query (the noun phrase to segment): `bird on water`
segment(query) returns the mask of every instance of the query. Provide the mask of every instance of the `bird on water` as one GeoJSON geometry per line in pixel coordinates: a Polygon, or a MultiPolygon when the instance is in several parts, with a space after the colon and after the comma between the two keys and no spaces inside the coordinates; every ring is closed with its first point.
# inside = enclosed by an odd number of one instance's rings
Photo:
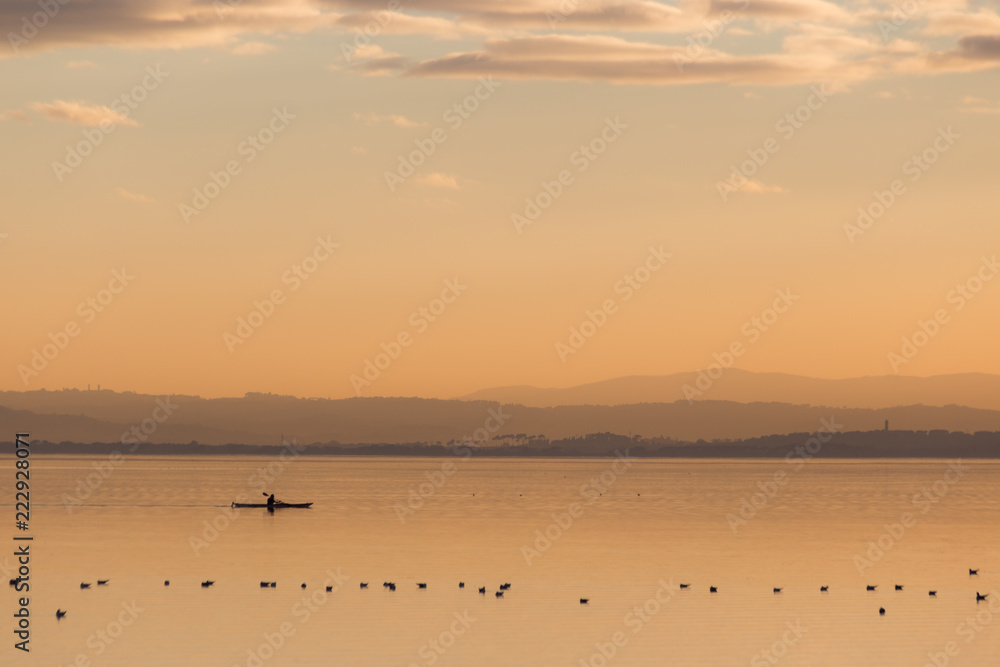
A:
{"type": "Polygon", "coordinates": [[[883,608],[885,607],[880,607],[879,612],[879,614],[884,616],[886,612],[887,611],[883,608]]]}
{"type": "Polygon", "coordinates": [[[67,612],[57,609],[56,614],[56,619],[60,619],[65,616],[67,612]]]}

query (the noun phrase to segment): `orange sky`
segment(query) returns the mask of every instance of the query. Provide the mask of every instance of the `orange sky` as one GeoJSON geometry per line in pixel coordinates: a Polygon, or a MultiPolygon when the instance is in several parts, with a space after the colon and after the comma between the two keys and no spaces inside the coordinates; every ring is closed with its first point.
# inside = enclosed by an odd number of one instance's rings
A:
{"type": "Polygon", "coordinates": [[[954,0],[901,4],[789,0],[779,6],[651,2],[486,2],[441,0],[386,13],[387,2],[272,2],[196,5],[178,0],[156,0],[122,11],[106,1],[65,5],[34,33],[21,19],[38,10],[33,2],[0,8],[2,34],[14,33],[0,56],[0,176],[5,184],[0,251],[6,320],[0,390],[81,387],[218,396],[260,391],[311,396],[395,395],[454,396],[496,385],[566,386],[623,375],[696,371],[737,345],[736,367],[826,377],[1000,371],[995,340],[1000,318],[996,176],[999,113],[1000,17],[990,5],[954,0]]]}

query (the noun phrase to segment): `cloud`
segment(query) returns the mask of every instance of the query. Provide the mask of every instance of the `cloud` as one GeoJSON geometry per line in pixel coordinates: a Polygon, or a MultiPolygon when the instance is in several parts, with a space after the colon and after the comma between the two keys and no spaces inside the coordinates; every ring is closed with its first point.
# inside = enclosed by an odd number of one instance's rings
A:
{"type": "Polygon", "coordinates": [[[118,194],[125,199],[136,202],[152,204],[157,202],[153,199],[141,194],[133,193],[123,188],[120,187],[116,189],[118,194]]]}
{"type": "Polygon", "coordinates": [[[659,85],[725,82],[739,85],[758,84],[766,85],[811,83],[819,81],[849,81],[867,78],[866,64],[849,58],[861,50],[862,40],[830,37],[785,41],[785,53],[739,56],[704,48],[695,59],[686,47],[627,41],[616,37],[591,35],[583,36],[551,35],[488,40],[483,51],[453,54],[417,64],[405,72],[405,76],[474,77],[494,75],[498,78],[603,81],[615,83],[659,85]]]}
{"type": "Polygon", "coordinates": [[[270,43],[255,41],[241,43],[230,51],[236,55],[257,55],[269,53],[275,50],[275,46],[270,43]]]}
{"type": "Polygon", "coordinates": [[[458,190],[460,187],[455,176],[453,175],[441,173],[429,173],[424,175],[420,175],[416,177],[417,182],[430,187],[443,188],[458,190]]]}
{"type": "Polygon", "coordinates": [[[969,113],[990,114],[1000,114],[1000,100],[989,100],[972,96],[967,96],[962,99],[962,105],[958,110],[969,113]]]}
{"type": "Polygon", "coordinates": [[[114,125],[123,125],[136,126],[140,124],[122,113],[105,106],[95,105],[88,105],[82,102],[57,100],[51,103],[34,103],[29,107],[49,120],[66,122],[91,127],[95,127],[105,122],[109,122],[114,125]]]}
{"type": "MultiPolygon", "coordinates": [[[[243,0],[237,3],[183,0],[90,0],[86,2],[60,2],[57,16],[53,18],[29,40],[19,42],[16,52],[23,55],[65,47],[96,46],[154,49],[178,49],[208,47],[220,48],[232,46],[246,35],[272,35],[283,32],[304,33],[331,27],[342,14],[332,10],[319,0],[243,0]]],[[[27,5],[23,2],[0,2],[0,34],[19,33],[27,5]]],[[[6,49],[3,55],[13,55],[16,50],[6,49]]]]}
{"type": "Polygon", "coordinates": [[[801,21],[820,21],[844,23],[852,23],[857,20],[852,14],[839,5],[823,0],[710,0],[709,14],[715,16],[727,10],[737,17],[743,16],[774,21],[780,20],[801,21]]]}
{"type": "Polygon", "coordinates": [[[19,109],[15,109],[2,112],[0,112],[0,121],[13,120],[13,121],[26,122],[30,123],[30,119],[27,113],[19,109]]]}
{"type": "Polygon", "coordinates": [[[382,123],[391,123],[394,127],[407,128],[421,127],[427,124],[410,120],[402,115],[395,114],[381,115],[372,113],[366,114],[358,113],[354,113],[352,117],[356,120],[363,121],[366,125],[371,126],[382,123]]]}
{"type": "Polygon", "coordinates": [[[787,193],[787,190],[779,186],[773,185],[767,185],[759,181],[752,179],[748,179],[739,189],[746,193],[755,194],[782,194],[787,193]]]}

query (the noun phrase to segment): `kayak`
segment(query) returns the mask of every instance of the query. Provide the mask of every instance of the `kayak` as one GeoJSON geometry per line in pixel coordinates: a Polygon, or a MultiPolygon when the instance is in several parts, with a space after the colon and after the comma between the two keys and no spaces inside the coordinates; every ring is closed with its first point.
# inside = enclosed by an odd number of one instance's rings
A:
{"type": "MultiPolygon", "coordinates": [[[[310,508],[313,503],[297,503],[275,502],[273,506],[275,509],[280,508],[310,508]]],[[[239,503],[233,502],[231,507],[236,508],[266,508],[268,507],[267,503],[239,503]]]]}

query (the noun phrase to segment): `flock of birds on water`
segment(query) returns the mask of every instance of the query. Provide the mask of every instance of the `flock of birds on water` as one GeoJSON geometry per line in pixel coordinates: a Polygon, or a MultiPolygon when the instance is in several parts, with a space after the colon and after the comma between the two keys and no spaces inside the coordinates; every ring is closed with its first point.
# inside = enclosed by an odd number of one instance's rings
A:
{"type": "MultiPolygon", "coordinates": [[[[511,587],[511,583],[503,583],[495,593],[495,598],[502,598],[507,590],[511,587]]],[[[276,588],[277,581],[259,581],[260,588],[276,588]]],[[[986,600],[990,594],[984,593],[975,592],[977,603],[986,600]]],[[[392,582],[384,582],[382,587],[390,591],[396,591],[396,584],[392,582]]],[[[217,583],[211,579],[201,582],[201,588],[208,588],[217,583]]],[[[57,608],[56,615],[57,620],[63,618],[67,612],[57,608]]],[[[968,568],[969,576],[978,576],[979,569],[968,568]]],[[[416,585],[418,589],[427,589],[427,583],[417,581],[416,585]]],[[[866,585],[866,591],[873,592],[877,590],[878,585],[866,585]]],[[[683,590],[690,590],[691,584],[680,583],[679,588],[683,590]]],[[[823,585],[819,587],[821,593],[829,593],[829,586],[823,585]]],[[[110,580],[97,580],[97,586],[106,586],[110,580]]],[[[91,583],[80,583],[80,589],[91,589],[91,583]]],[[[773,587],[773,594],[779,594],[783,591],[783,587],[773,587]]],[[[709,592],[713,594],[718,592],[718,586],[709,586],[709,592]]],[[[936,598],[937,590],[928,590],[928,596],[936,598]]],[[[487,591],[486,586],[477,588],[479,593],[485,595],[487,591]]],[[[10,586],[16,586],[20,578],[16,578],[9,581],[10,586]]],[[[360,588],[366,590],[369,586],[368,582],[360,582],[360,588]]],[[[579,598],[580,604],[589,604],[589,598],[579,598]]],[[[885,607],[879,607],[879,614],[883,616],[887,613],[885,607]]],[[[895,591],[903,591],[904,585],[895,584],[895,591]]],[[[326,586],[326,592],[333,592],[333,586],[326,586]]],[[[465,588],[465,582],[459,582],[458,587],[465,588]]],[[[164,586],[170,586],[170,581],[165,579],[164,586]]],[[[302,583],[301,588],[306,589],[308,584],[302,583]]]]}

